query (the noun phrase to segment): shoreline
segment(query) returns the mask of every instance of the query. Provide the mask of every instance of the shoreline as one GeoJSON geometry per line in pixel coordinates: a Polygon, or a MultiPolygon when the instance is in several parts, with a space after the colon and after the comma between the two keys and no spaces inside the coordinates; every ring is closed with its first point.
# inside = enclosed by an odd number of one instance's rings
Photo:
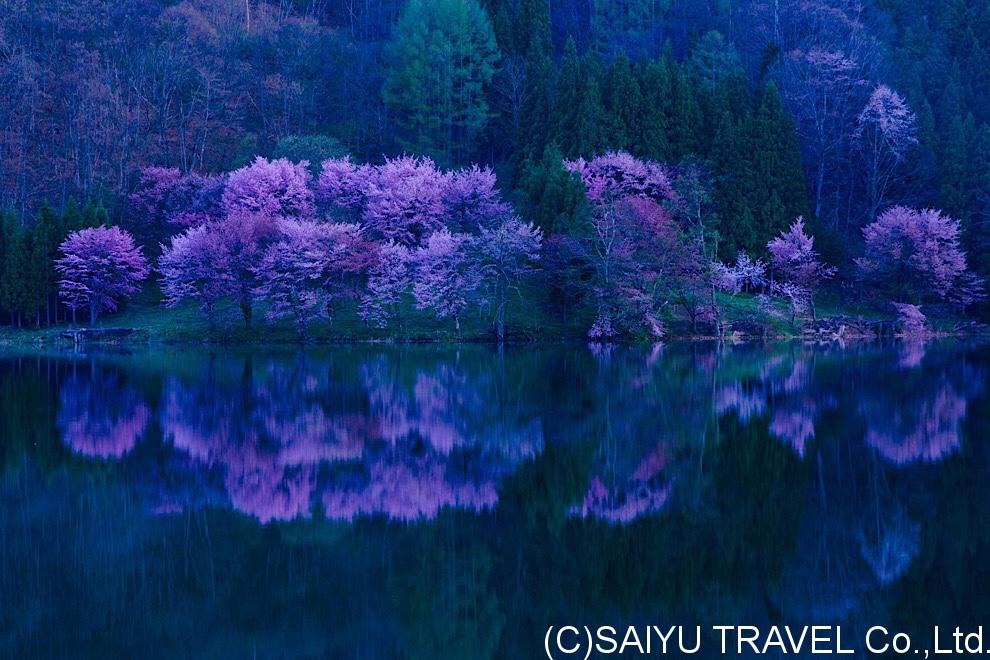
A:
{"type": "Polygon", "coordinates": [[[203,337],[198,339],[167,337],[139,328],[59,328],[55,329],[0,331],[0,349],[33,348],[77,348],[91,346],[143,347],[157,346],[208,347],[234,348],[239,347],[299,347],[385,345],[479,345],[516,347],[538,345],[564,345],[641,346],[672,343],[682,344],[719,342],[737,344],[769,342],[795,342],[819,344],[840,343],[846,341],[864,342],[879,341],[920,341],[990,337],[990,326],[973,324],[965,329],[935,330],[918,333],[845,331],[836,333],[802,332],[792,334],[731,332],[725,335],[672,333],[659,338],[649,337],[625,336],[606,339],[593,339],[576,335],[550,335],[543,337],[508,336],[501,342],[489,335],[440,336],[373,337],[350,336],[301,338],[293,339],[265,337],[263,332],[256,337],[203,337]]]}

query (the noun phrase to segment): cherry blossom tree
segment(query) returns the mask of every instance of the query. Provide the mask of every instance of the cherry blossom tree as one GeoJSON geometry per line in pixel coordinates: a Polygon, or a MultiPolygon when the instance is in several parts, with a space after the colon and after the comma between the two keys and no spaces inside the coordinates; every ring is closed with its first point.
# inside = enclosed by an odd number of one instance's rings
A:
{"type": "Polygon", "coordinates": [[[774,271],[780,274],[783,284],[788,284],[802,291],[790,289],[787,297],[792,299],[799,298],[806,302],[815,318],[814,295],[823,280],[833,277],[836,269],[826,265],[821,261],[818,253],[814,248],[814,238],[805,232],[803,217],[798,217],[788,230],[768,242],[767,247],[770,254],[770,262],[774,271]]]}
{"type": "Polygon", "coordinates": [[[323,226],[311,221],[291,221],[280,222],[280,238],[268,247],[255,269],[260,283],[255,292],[269,301],[267,316],[270,321],[292,316],[301,336],[312,321],[324,315],[327,305],[327,292],[324,286],[324,272],[325,252],[323,226]]]}
{"type": "Polygon", "coordinates": [[[250,326],[253,314],[253,307],[258,280],[256,267],[263,257],[265,250],[278,237],[278,221],[268,215],[244,211],[236,211],[227,214],[222,221],[213,228],[223,236],[229,258],[227,268],[231,278],[233,293],[241,309],[245,325],[250,326]]]}
{"type": "Polygon", "coordinates": [[[449,177],[438,170],[431,159],[405,156],[386,160],[384,164],[370,171],[366,192],[366,204],[362,218],[372,236],[393,240],[409,246],[416,246],[434,232],[444,227],[444,196],[449,177]]]}
{"type": "Polygon", "coordinates": [[[323,224],[305,220],[282,220],[279,225],[279,238],[268,247],[255,269],[259,283],[254,292],[269,301],[267,316],[270,321],[288,317],[292,318],[300,334],[304,335],[309,325],[318,318],[330,318],[332,302],[347,294],[340,274],[361,270],[362,255],[353,253],[364,248],[359,226],[351,224],[323,224]]]}
{"type": "Polygon", "coordinates": [[[77,309],[88,306],[90,311],[90,323],[94,324],[101,311],[116,311],[119,301],[132,297],[139,289],[139,285],[149,274],[148,263],[129,233],[116,226],[110,227],[101,226],[70,233],[59,249],[63,256],[57,260],[55,267],[62,279],[59,283],[60,295],[73,312],[73,319],[77,309]]]}
{"type": "Polygon", "coordinates": [[[717,295],[718,291],[734,296],[745,290],[754,293],[760,292],[758,298],[761,308],[768,301],[765,293],[766,281],[766,263],[761,259],[752,259],[745,251],[739,251],[735,265],[726,264],[716,259],[711,264],[709,276],[709,303],[705,312],[714,325],[717,334],[721,336],[723,332],[723,307],[717,295]]]}
{"type": "Polygon", "coordinates": [[[229,267],[230,257],[227,244],[215,225],[209,224],[192,228],[172,238],[170,245],[162,247],[162,254],[158,261],[162,287],[167,306],[173,307],[186,298],[199,301],[201,310],[207,315],[211,325],[215,323],[216,304],[232,292],[234,279],[229,267]]]}
{"type": "Polygon", "coordinates": [[[657,162],[640,160],[625,152],[609,152],[588,161],[582,158],[571,161],[564,161],[565,168],[578,174],[586,187],[589,200],[594,204],[601,204],[611,200],[632,196],[644,197],[660,203],[677,201],[677,196],[673,188],[668,167],[657,162]]]}
{"type": "Polygon", "coordinates": [[[908,335],[918,335],[925,332],[927,319],[925,315],[921,310],[919,306],[908,303],[892,303],[897,313],[898,323],[903,334],[908,335]]]}
{"type": "Polygon", "coordinates": [[[496,335],[500,341],[504,339],[505,331],[505,315],[510,290],[520,295],[519,283],[521,279],[531,272],[533,263],[538,260],[542,239],[542,231],[531,224],[513,218],[492,229],[483,228],[478,243],[480,273],[483,286],[489,291],[493,300],[496,335]]]}
{"type": "Polygon", "coordinates": [[[885,85],[880,85],[875,88],[866,105],[858,116],[854,137],[857,141],[864,159],[867,175],[866,183],[869,196],[869,208],[868,219],[872,221],[883,205],[890,187],[894,181],[896,172],[903,162],[909,149],[917,143],[917,119],[902,96],[885,85]]]}
{"type": "Polygon", "coordinates": [[[369,165],[357,165],[349,157],[335,159],[323,160],[321,171],[316,184],[316,190],[319,198],[328,203],[338,211],[346,214],[348,219],[358,219],[365,202],[370,178],[374,168],[369,165]]]}
{"type": "Polygon", "coordinates": [[[451,317],[454,321],[456,332],[460,333],[460,316],[479,286],[479,273],[472,253],[476,239],[469,235],[452,233],[444,228],[429,236],[425,242],[415,253],[416,267],[416,280],[413,291],[418,308],[431,311],[440,319],[451,317]]]}
{"type": "Polygon", "coordinates": [[[960,222],[934,209],[917,210],[897,205],[882,213],[876,221],[864,227],[865,255],[856,261],[861,273],[869,281],[884,288],[900,301],[932,297],[967,304],[982,297],[981,284],[967,269],[966,255],[960,244],[960,222]]]}
{"type": "MultiPolygon", "coordinates": [[[[812,309],[812,300],[808,289],[797,285],[789,281],[774,281],[770,288],[770,292],[775,296],[787,302],[791,312],[791,323],[794,324],[797,316],[803,314],[812,309]]],[[[766,309],[769,312],[769,303],[766,309]]],[[[767,299],[767,303],[771,302],[767,299]]]]}
{"type": "Polygon", "coordinates": [[[370,268],[366,291],[362,299],[359,314],[365,321],[379,328],[384,328],[392,320],[398,318],[399,304],[412,285],[411,252],[407,247],[401,244],[389,241],[380,245],[377,251],[377,260],[370,268]]]}
{"type": "Polygon", "coordinates": [[[327,293],[328,306],[327,311],[329,320],[334,319],[336,303],[345,299],[358,299],[366,289],[368,271],[376,261],[377,244],[367,239],[364,230],[360,225],[352,223],[332,223],[323,225],[324,283],[327,293]]]}
{"type": "Polygon", "coordinates": [[[658,163],[640,160],[624,152],[612,152],[591,160],[565,161],[564,166],[582,178],[592,210],[588,250],[597,274],[598,315],[588,335],[597,339],[610,337],[642,324],[656,337],[664,332],[658,311],[670,300],[675,271],[682,269],[687,255],[691,253],[669,208],[677,205],[678,197],[674,190],[666,167],[658,163]]]}
{"type": "Polygon", "coordinates": [[[735,265],[727,265],[717,261],[714,265],[713,269],[716,286],[721,290],[734,295],[744,291],[755,292],[765,286],[766,264],[762,259],[752,259],[745,251],[739,251],[735,265]]]}
{"type": "Polygon", "coordinates": [[[444,216],[446,224],[452,231],[467,232],[476,232],[483,228],[495,226],[512,213],[512,207],[502,199],[496,185],[496,177],[490,167],[480,168],[473,164],[470,168],[453,172],[449,176],[444,190],[443,199],[445,209],[444,216]]]}
{"type": "Polygon", "coordinates": [[[415,248],[432,233],[444,227],[455,233],[476,233],[485,227],[495,227],[512,213],[512,206],[503,199],[498,189],[495,175],[491,168],[475,166],[445,173],[429,158],[418,158],[408,155],[386,160],[382,165],[357,165],[348,158],[325,161],[316,186],[319,199],[330,207],[333,212],[351,220],[362,220],[372,238],[390,240],[415,248]]]}
{"type": "Polygon", "coordinates": [[[227,215],[238,214],[254,214],[271,218],[310,218],[315,212],[313,193],[310,187],[311,179],[307,162],[293,163],[285,159],[268,160],[259,156],[249,165],[231,173],[227,181],[222,198],[223,209],[227,215]]]}

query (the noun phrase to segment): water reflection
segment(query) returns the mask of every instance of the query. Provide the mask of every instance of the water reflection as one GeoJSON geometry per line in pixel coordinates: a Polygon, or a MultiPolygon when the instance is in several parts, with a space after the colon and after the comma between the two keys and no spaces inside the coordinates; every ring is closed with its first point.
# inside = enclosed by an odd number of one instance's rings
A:
{"type": "MultiPolygon", "coordinates": [[[[434,517],[445,506],[481,511],[496,505],[496,481],[521,461],[535,457],[543,447],[542,424],[532,408],[514,396],[503,374],[455,356],[417,356],[397,352],[357,357],[298,355],[285,357],[213,356],[181,374],[164,373],[157,399],[142,401],[133,388],[122,386],[120,368],[94,358],[73,366],[73,375],[61,383],[58,419],[65,443],[78,454],[96,458],[123,458],[148,428],[153,408],[163,447],[190,460],[187,469],[220,474],[230,506],[263,522],[312,516],[316,505],[328,519],[350,520],[357,516],[381,514],[400,521],[434,517]]],[[[173,512],[177,501],[155,509],[173,512]]]]}
{"type": "Polygon", "coordinates": [[[708,624],[762,620],[925,627],[937,619],[956,626],[990,615],[983,558],[990,549],[990,507],[981,493],[990,473],[984,438],[990,423],[985,381],[990,349],[935,341],[924,346],[684,345],[514,348],[409,346],[374,346],[254,352],[166,348],[129,353],[0,356],[0,631],[0,656],[423,657],[532,657],[549,621],[622,623],[639,619],[708,624]]]}
{"type": "Polygon", "coordinates": [[[58,419],[58,425],[63,434],[65,443],[83,455],[102,458],[120,458],[132,449],[144,432],[151,418],[150,410],[134,389],[120,383],[119,374],[96,368],[95,363],[88,377],[81,377],[75,373],[62,385],[58,419]]]}
{"type": "Polygon", "coordinates": [[[733,415],[741,424],[758,424],[805,459],[823,413],[842,407],[843,427],[862,427],[862,443],[894,466],[936,462],[960,450],[968,399],[979,394],[984,375],[976,366],[935,363],[926,370],[916,345],[896,347],[896,362],[875,347],[837,353],[790,345],[769,354],[744,347],[695,346],[688,353],[656,346],[645,349],[612,346],[566,356],[584,369],[587,391],[555,392],[567,383],[540,383],[536,373],[565,357],[558,351],[493,353],[484,348],[305,351],[280,355],[178,354],[157,366],[178,365],[152,375],[153,388],[130,384],[126,359],[71,356],[67,376],[60,381],[57,423],[63,442],[80,456],[124,462],[143,436],[152,435],[190,471],[218,483],[211,498],[182,500],[180,492],[158,489],[165,501],[151,504],[156,511],[174,512],[187,506],[218,505],[215,491],[224,492],[227,505],[264,523],[318,515],[337,521],[379,515],[400,521],[431,519],[448,506],[478,512],[496,508],[500,481],[524,462],[540,457],[545,444],[544,424],[550,424],[558,441],[591,440],[598,454],[583,495],[569,507],[569,515],[624,524],[661,511],[670,500],[678,480],[719,420],[733,415]],[[559,399],[584,398],[585,410],[565,428],[556,428],[562,420],[549,417],[540,396],[559,399]],[[828,373],[841,363],[843,374],[828,373]]]}

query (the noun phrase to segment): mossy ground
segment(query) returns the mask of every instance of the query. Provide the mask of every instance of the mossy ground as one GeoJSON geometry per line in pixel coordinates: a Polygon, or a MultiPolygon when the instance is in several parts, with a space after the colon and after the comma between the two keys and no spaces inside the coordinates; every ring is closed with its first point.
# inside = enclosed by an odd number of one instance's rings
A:
{"type": "MultiPolygon", "coordinates": [[[[266,317],[266,309],[260,305],[254,309],[251,325],[245,324],[240,308],[232,303],[220,304],[212,324],[193,301],[170,308],[164,306],[156,289],[149,287],[118,313],[104,315],[96,321],[95,328],[125,328],[133,330],[126,343],[162,342],[176,343],[273,344],[378,341],[411,342],[475,342],[494,341],[495,335],[490,309],[472,307],[464,313],[459,334],[452,319],[439,320],[410,304],[404,305],[399,314],[399,320],[385,328],[376,328],[360,320],[354,303],[338,305],[331,323],[321,320],[310,325],[303,336],[289,320],[270,322],[266,317]]],[[[593,319],[593,310],[563,310],[555,314],[546,314],[547,300],[524,295],[508,307],[506,323],[508,340],[515,342],[584,340],[593,319]]],[[[777,301],[762,309],[757,296],[743,293],[733,296],[719,294],[724,320],[730,327],[743,328],[750,335],[756,327],[763,336],[787,338],[801,336],[802,319],[793,319],[786,304],[777,301]]],[[[62,331],[72,327],[90,327],[82,322],[74,326],[65,323],[48,329],[0,327],[0,344],[44,344],[58,342],[62,331]]],[[[843,307],[827,301],[817,307],[818,318],[852,317],[869,321],[890,320],[893,316],[876,309],[843,307]]],[[[668,339],[706,337],[711,331],[701,326],[693,329],[685,314],[675,307],[665,319],[668,339]]],[[[956,319],[940,319],[932,323],[935,332],[950,332],[956,319]]],[[[653,341],[652,337],[644,333],[629,340],[653,341]]]]}

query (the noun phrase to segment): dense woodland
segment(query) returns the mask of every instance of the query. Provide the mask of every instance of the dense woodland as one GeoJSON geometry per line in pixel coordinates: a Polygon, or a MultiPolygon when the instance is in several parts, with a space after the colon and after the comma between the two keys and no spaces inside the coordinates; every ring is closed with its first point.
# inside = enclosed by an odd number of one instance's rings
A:
{"type": "Polygon", "coordinates": [[[176,305],[194,299],[212,325],[231,306],[250,324],[254,307],[309,334],[313,324],[352,312],[370,327],[400,332],[410,309],[460,330],[461,316],[479,311],[499,338],[507,333],[507,309],[514,306],[596,337],[664,333],[671,322],[722,334],[726,297],[751,296],[759,313],[788,316],[793,324],[816,316],[816,299],[899,315],[905,328],[920,328],[927,317],[982,313],[983,283],[990,269],[990,5],[959,0],[618,0],[195,0],[155,2],[0,0],[0,207],[0,320],[24,327],[97,319],[144,289],[140,304],[176,305]]]}

